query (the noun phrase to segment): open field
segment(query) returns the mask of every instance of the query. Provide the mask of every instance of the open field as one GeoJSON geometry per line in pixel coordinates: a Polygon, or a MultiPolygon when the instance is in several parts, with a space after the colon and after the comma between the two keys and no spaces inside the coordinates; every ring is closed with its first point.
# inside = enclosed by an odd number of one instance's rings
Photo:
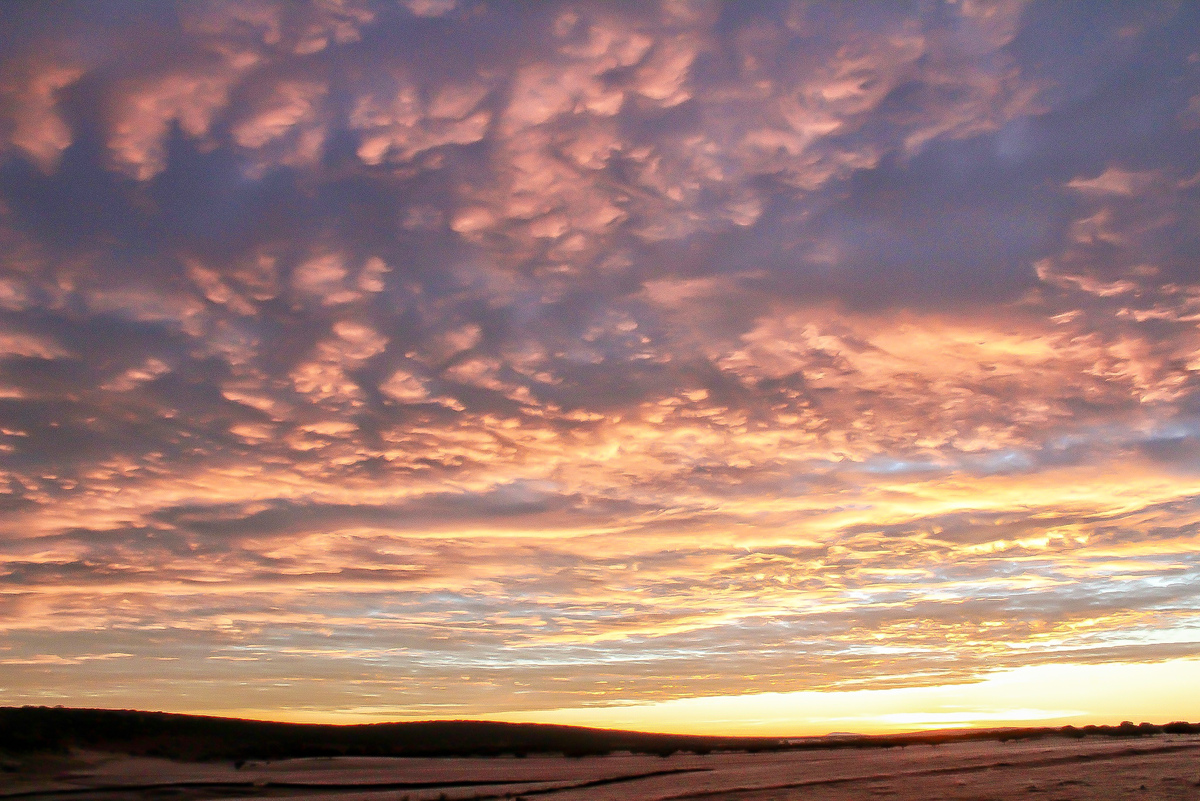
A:
{"type": "Polygon", "coordinates": [[[39,801],[163,801],[220,798],[302,798],[306,801],[430,801],[437,799],[540,798],[555,801],[615,801],[619,799],[704,799],[736,801],[863,799],[999,799],[1022,798],[1071,799],[1200,799],[1200,735],[1162,735],[1131,741],[1105,738],[1061,739],[1015,742],[964,742],[896,748],[816,750],[761,753],[678,754],[667,758],[624,754],[577,758],[534,756],[526,758],[431,758],[335,757],[248,762],[239,767],[228,761],[200,763],[86,752],[55,756],[33,755],[9,762],[0,778],[0,800],[21,798],[39,801]]]}

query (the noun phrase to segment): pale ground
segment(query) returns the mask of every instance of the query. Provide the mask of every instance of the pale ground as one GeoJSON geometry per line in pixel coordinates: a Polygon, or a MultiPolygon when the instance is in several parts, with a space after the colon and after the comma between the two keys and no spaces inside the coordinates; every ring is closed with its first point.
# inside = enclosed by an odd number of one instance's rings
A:
{"type": "Polygon", "coordinates": [[[524,798],[551,801],[593,801],[691,799],[718,801],[834,801],[840,799],[1090,799],[1200,799],[1200,736],[1163,736],[1132,740],[1098,738],[1002,743],[990,742],[884,749],[806,751],[754,754],[677,755],[669,758],[623,755],[584,758],[414,759],[362,758],[305,759],[246,764],[240,771],[227,762],[194,763],[83,753],[67,758],[45,758],[0,772],[0,800],[19,797],[33,801],[189,801],[212,798],[300,798],[304,801],[415,801],[442,799],[524,798]]]}

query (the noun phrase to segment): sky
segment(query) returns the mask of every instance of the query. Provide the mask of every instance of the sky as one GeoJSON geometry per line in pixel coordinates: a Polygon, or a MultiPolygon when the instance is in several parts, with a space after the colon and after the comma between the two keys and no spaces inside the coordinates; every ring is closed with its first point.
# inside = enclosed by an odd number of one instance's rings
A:
{"type": "Polygon", "coordinates": [[[499,0],[292,0],[45,2],[0,4],[0,705],[55,704],[342,722],[434,718],[534,720],[660,730],[800,734],[959,725],[1200,721],[1200,399],[1200,5],[1187,2],[503,2],[499,0]]]}

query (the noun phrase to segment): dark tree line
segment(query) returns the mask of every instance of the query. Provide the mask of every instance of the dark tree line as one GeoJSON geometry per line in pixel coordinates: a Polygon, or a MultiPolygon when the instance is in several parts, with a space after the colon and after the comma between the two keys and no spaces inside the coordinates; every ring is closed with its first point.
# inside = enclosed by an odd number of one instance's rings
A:
{"type": "Polygon", "coordinates": [[[1179,721],[1163,725],[1123,723],[1116,726],[1044,727],[920,733],[882,736],[845,736],[803,739],[669,735],[538,724],[517,724],[476,721],[440,721],[346,725],[295,724],[141,711],[26,707],[0,708],[0,752],[15,754],[35,752],[66,752],[73,748],[193,760],[237,760],[332,756],[523,756],[529,754],[559,754],[580,757],[623,751],[664,756],[680,752],[703,754],[718,751],[764,752],[782,750],[933,745],[966,740],[1021,740],[1051,737],[1142,737],[1163,734],[1198,734],[1200,725],[1179,721]]]}

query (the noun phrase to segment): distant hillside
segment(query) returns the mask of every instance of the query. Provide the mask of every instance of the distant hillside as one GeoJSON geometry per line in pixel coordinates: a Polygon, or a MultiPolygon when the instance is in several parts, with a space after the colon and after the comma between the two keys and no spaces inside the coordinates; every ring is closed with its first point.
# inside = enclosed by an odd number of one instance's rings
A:
{"type": "Polygon", "coordinates": [[[599,755],[619,751],[665,755],[684,751],[702,753],[720,750],[755,751],[793,749],[902,746],[979,739],[997,740],[1096,735],[1135,737],[1166,733],[1200,733],[1200,725],[1180,722],[1160,726],[1126,723],[1116,726],[1003,729],[923,733],[889,736],[842,736],[823,738],[716,737],[656,734],[553,725],[466,721],[438,721],[349,725],[296,724],[140,711],[29,707],[0,707],[0,751],[16,754],[37,751],[64,752],[73,748],[191,760],[240,759],[274,759],[323,756],[488,756],[560,753],[569,756],[599,755]]]}
{"type": "Polygon", "coordinates": [[[344,725],[296,724],[140,711],[28,707],[0,708],[0,750],[16,753],[32,751],[60,751],[77,748],[188,759],[268,759],[321,756],[486,756],[561,753],[571,756],[595,755],[623,750],[664,755],[677,751],[737,750],[779,748],[784,742],[777,738],[711,737],[653,734],[554,725],[467,721],[440,721],[344,725]]]}

